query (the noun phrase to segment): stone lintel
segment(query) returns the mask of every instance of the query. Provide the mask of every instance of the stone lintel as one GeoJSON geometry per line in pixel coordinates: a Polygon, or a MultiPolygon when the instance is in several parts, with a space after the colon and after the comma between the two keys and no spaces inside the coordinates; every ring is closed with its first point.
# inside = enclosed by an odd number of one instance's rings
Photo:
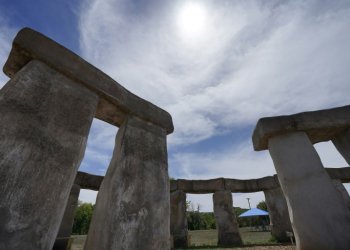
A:
{"type": "Polygon", "coordinates": [[[268,142],[269,138],[279,135],[298,131],[302,131],[306,133],[313,144],[316,143],[330,140],[343,131],[350,127],[350,105],[329,109],[306,112],[285,116],[267,117],[259,119],[256,126],[252,137],[254,149],[257,151],[266,150],[268,147],[268,142]]]}
{"type": "Polygon", "coordinates": [[[100,186],[104,178],[104,176],[93,175],[88,173],[82,172],[79,171],[76,176],[74,183],[80,186],[82,190],[83,189],[88,189],[92,190],[97,191],[100,189],[100,186]]]}
{"type": "Polygon", "coordinates": [[[170,192],[173,192],[178,190],[178,187],[177,180],[170,180],[170,192]]]}
{"type": "Polygon", "coordinates": [[[111,124],[119,127],[128,115],[132,115],[162,127],[169,134],[173,132],[173,126],[172,119],[169,113],[149,102],[137,96],[130,92],[106,74],[87,62],[77,55],[44,35],[29,28],[24,28],[19,31],[14,40],[12,49],[3,70],[5,74],[11,78],[25,65],[30,61],[34,59],[42,61],[62,74],[83,85],[98,94],[100,99],[98,108],[96,112],[96,118],[100,119],[111,124]]]}
{"type": "Polygon", "coordinates": [[[181,190],[187,193],[190,193],[187,191],[192,191],[193,189],[193,180],[178,179],[177,182],[177,186],[178,190],[181,190]]]}
{"type": "MultiPolygon", "coordinates": [[[[280,187],[276,174],[273,176],[269,176],[257,179],[244,180],[221,178],[205,180],[187,180],[183,179],[173,180],[170,181],[170,191],[173,192],[179,190],[181,190],[187,193],[200,194],[213,193],[220,190],[229,190],[232,192],[240,192],[244,193],[264,191],[265,190],[269,190],[280,187]]],[[[88,189],[98,191],[104,176],[94,175],[78,171],[75,181],[82,189],[88,189]]],[[[332,179],[339,179],[343,183],[350,183],[350,167],[344,167],[342,168],[325,168],[332,179]]]]}
{"type": "Polygon", "coordinates": [[[197,194],[201,194],[214,193],[220,191],[227,190],[233,192],[257,192],[262,191],[268,189],[273,189],[279,187],[279,184],[276,176],[269,176],[258,179],[243,180],[222,178],[213,179],[205,180],[184,180],[186,179],[172,180],[171,183],[172,191],[176,191],[175,187],[176,188],[183,191],[187,193],[197,194]],[[172,184],[172,183],[176,182],[178,184],[172,184]]]}
{"type": "Polygon", "coordinates": [[[193,180],[193,192],[201,194],[202,193],[208,193],[209,190],[210,194],[212,192],[220,191],[225,189],[225,179],[223,178],[216,178],[218,179],[200,180],[193,180]]]}
{"type": "Polygon", "coordinates": [[[257,192],[269,189],[273,189],[280,186],[279,185],[279,184],[276,176],[268,176],[258,179],[239,180],[235,179],[225,179],[225,186],[226,190],[230,190],[232,192],[240,192],[244,193],[257,192]]]}

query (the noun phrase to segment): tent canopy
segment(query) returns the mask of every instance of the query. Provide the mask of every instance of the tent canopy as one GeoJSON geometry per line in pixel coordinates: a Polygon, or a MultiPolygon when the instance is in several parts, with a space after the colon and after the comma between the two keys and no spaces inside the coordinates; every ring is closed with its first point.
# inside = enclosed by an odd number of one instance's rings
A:
{"type": "Polygon", "coordinates": [[[265,211],[257,208],[253,208],[245,212],[238,216],[240,217],[244,217],[259,216],[267,216],[268,214],[269,213],[265,211]]]}

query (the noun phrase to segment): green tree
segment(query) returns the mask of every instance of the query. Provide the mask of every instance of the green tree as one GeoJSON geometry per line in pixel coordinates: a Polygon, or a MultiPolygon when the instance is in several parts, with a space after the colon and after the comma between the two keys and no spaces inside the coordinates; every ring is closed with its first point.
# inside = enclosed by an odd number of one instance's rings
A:
{"type": "Polygon", "coordinates": [[[83,235],[87,234],[91,220],[93,212],[94,207],[95,206],[90,203],[83,203],[79,200],[78,205],[78,206],[75,212],[74,222],[73,226],[73,230],[72,234],[83,235]]]}
{"type": "Polygon", "coordinates": [[[260,210],[268,211],[267,208],[266,202],[264,201],[262,201],[257,204],[257,208],[262,209],[260,210]]]}

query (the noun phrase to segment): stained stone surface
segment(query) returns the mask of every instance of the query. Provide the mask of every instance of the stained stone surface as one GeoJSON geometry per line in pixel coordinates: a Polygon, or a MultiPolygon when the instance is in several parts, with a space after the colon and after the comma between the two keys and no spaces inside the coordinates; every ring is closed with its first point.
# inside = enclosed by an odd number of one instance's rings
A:
{"type": "Polygon", "coordinates": [[[276,189],[265,190],[264,192],[266,203],[268,209],[271,225],[271,234],[280,242],[290,242],[290,238],[286,234],[286,232],[293,232],[291,224],[289,217],[287,204],[281,188],[274,188],[276,189]]]}
{"type": "Polygon", "coordinates": [[[283,192],[286,198],[290,217],[298,249],[350,249],[350,212],[343,198],[333,184],[331,179],[323,167],[319,157],[308,137],[306,133],[302,132],[296,132],[273,137],[269,139],[269,150],[274,163],[283,192]]]}
{"type": "Polygon", "coordinates": [[[0,217],[0,249],[24,249],[28,250],[51,249],[55,241],[72,185],[78,168],[84,154],[88,135],[98,102],[98,97],[92,92],[38,61],[33,60],[21,69],[0,91],[0,217]]]}
{"type": "Polygon", "coordinates": [[[91,224],[84,249],[89,250],[111,250],[127,249],[131,250],[138,249],[149,250],[170,249],[170,195],[167,162],[166,137],[166,131],[159,127],[134,117],[129,117],[117,132],[116,144],[110,165],[100,188],[91,224]]]}
{"type": "Polygon", "coordinates": [[[214,214],[217,226],[218,234],[218,246],[233,246],[242,244],[242,240],[239,232],[237,220],[233,211],[232,199],[232,195],[230,191],[218,191],[213,194],[214,214]]]}
{"type": "Polygon", "coordinates": [[[71,236],[73,227],[75,211],[77,207],[78,203],[78,200],[80,192],[80,186],[75,184],[72,187],[66,207],[62,221],[59,230],[58,234],[53,247],[53,250],[66,250],[68,245],[69,237],[71,236]]]}
{"type": "Polygon", "coordinates": [[[188,239],[187,241],[188,233],[188,228],[186,212],[186,195],[187,194],[182,191],[178,190],[179,191],[172,192],[170,195],[171,210],[170,225],[170,232],[173,237],[174,245],[175,248],[183,248],[188,246],[188,239]]]}

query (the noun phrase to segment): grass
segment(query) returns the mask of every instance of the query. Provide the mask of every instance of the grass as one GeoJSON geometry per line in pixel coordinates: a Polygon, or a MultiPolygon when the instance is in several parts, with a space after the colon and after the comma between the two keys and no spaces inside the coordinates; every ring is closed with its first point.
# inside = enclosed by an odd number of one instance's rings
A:
{"type": "MultiPolygon", "coordinates": [[[[214,249],[218,250],[223,248],[216,247],[217,243],[217,230],[197,230],[195,231],[189,231],[191,245],[190,249],[214,249]]],[[[240,231],[244,245],[249,246],[260,245],[264,245],[266,246],[274,244],[270,242],[271,236],[270,232],[251,232],[249,228],[240,228],[240,231]]],[[[82,235],[73,235],[74,239],[72,245],[71,250],[83,250],[83,245],[85,241],[86,236],[82,235]]]]}
{"type": "MultiPolygon", "coordinates": [[[[191,246],[213,246],[217,245],[217,230],[199,230],[195,231],[189,231],[191,246]]],[[[244,245],[270,244],[269,240],[270,240],[271,236],[270,232],[251,232],[249,228],[240,228],[240,231],[244,245]]]]}

